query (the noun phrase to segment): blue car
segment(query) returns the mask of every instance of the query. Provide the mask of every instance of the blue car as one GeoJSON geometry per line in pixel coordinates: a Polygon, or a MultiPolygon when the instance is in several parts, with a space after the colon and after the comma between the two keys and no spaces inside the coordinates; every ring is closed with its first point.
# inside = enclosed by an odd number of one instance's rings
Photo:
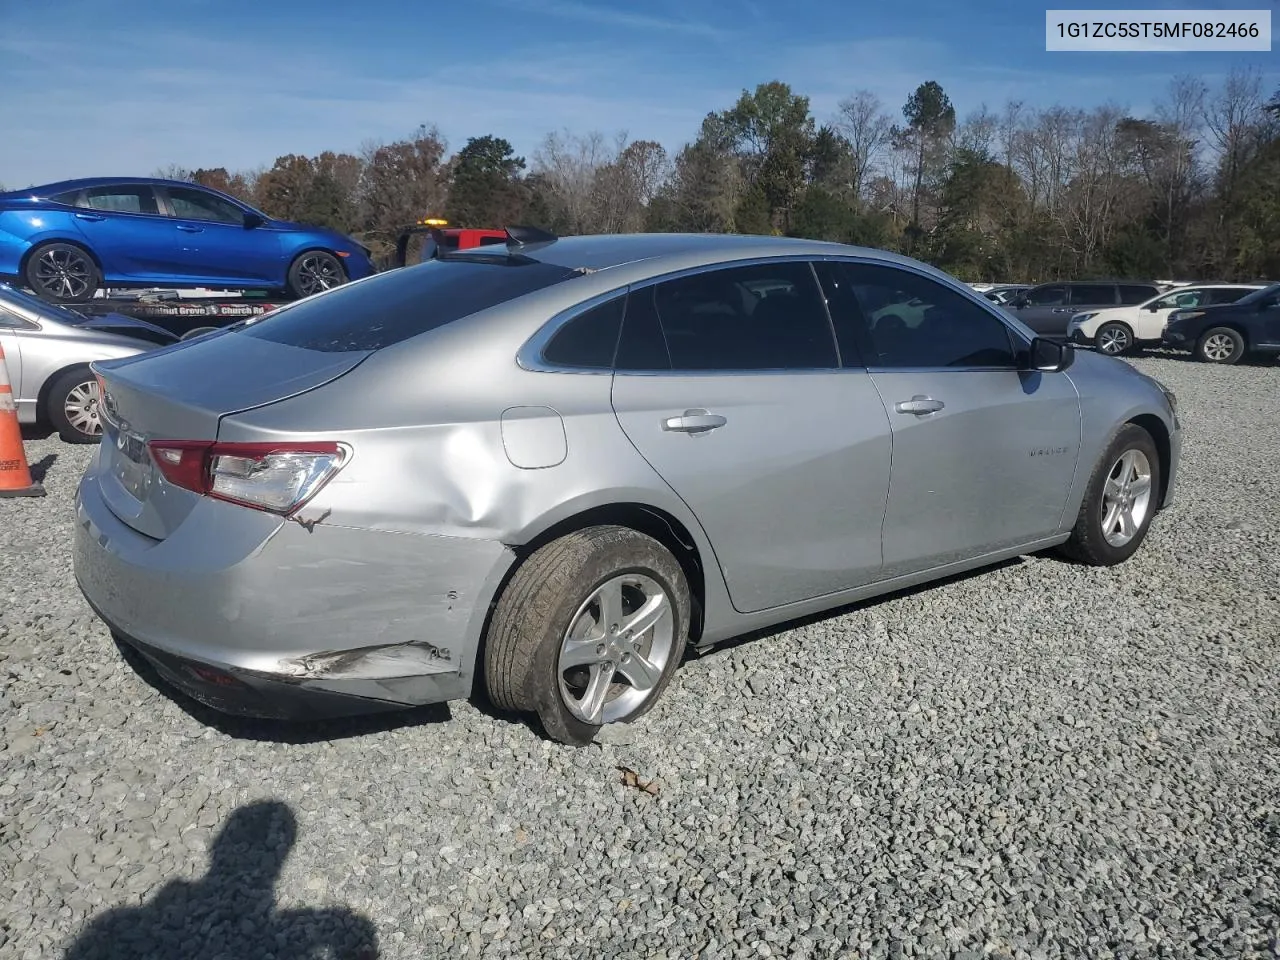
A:
{"type": "Polygon", "coordinates": [[[0,194],[0,276],[23,283],[48,301],[75,303],[89,300],[100,287],[212,288],[278,291],[300,298],[374,273],[368,249],[334,230],[275,220],[222,192],[184,181],[116,177],[67,181],[0,194]]]}

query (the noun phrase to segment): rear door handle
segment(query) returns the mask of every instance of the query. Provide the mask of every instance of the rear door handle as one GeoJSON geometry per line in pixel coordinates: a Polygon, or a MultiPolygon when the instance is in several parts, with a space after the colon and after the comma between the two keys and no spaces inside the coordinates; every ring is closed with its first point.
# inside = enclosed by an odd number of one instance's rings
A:
{"type": "Polygon", "coordinates": [[[941,401],[922,395],[915,395],[910,401],[900,401],[895,404],[895,410],[900,413],[907,413],[919,416],[934,413],[943,409],[945,404],[941,401]]]}
{"type": "Polygon", "coordinates": [[[685,411],[683,415],[666,418],[662,423],[663,431],[682,432],[694,435],[702,435],[728,423],[724,416],[712,414],[703,409],[690,409],[685,411]]]}
{"type": "Polygon", "coordinates": [[[1053,313],[1071,313],[1078,312],[1075,308],[1071,307],[1057,307],[1053,308],[1053,313]]]}
{"type": "Polygon", "coordinates": [[[203,228],[195,226],[185,225],[177,225],[177,230],[190,233],[198,233],[203,232],[203,228]]]}
{"type": "Polygon", "coordinates": [[[102,221],[106,218],[100,215],[83,213],[76,213],[75,218],[87,221],[102,221]]]}

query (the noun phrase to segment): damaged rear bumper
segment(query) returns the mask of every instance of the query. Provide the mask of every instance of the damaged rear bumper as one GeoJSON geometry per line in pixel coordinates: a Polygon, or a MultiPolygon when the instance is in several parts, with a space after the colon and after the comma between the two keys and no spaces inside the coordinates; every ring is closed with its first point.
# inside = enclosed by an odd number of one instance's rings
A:
{"type": "Polygon", "coordinates": [[[77,582],[89,603],[118,638],[143,654],[167,681],[209,705],[228,713],[269,717],[307,717],[363,713],[469,697],[476,673],[476,650],[491,600],[515,557],[505,545],[491,540],[386,533],[320,524],[308,529],[273,516],[210,500],[201,502],[170,537],[159,541],[138,534],[110,512],[90,474],[77,493],[73,557],[77,582]]]}

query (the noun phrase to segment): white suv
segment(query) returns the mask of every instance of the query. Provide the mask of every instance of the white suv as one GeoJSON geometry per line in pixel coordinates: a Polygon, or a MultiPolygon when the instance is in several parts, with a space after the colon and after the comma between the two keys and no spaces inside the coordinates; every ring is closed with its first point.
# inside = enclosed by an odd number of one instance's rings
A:
{"type": "Polygon", "coordinates": [[[1168,291],[1141,304],[1077,313],[1072,316],[1067,331],[1068,338],[1077,343],[1093,345],[1102,353],[1116,355],[1136,352],[1146,345],[1159,345],[1167,319],[1174,310],[1230,303],[1262,287],[1257,284],[1191,284],[1168,291]]]}

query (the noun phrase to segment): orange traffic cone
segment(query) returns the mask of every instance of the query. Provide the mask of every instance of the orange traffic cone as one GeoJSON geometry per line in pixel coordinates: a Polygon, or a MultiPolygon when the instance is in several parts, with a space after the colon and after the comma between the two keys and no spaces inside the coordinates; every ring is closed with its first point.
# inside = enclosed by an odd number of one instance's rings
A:
{"type": "Polygon", "coordinates": [[[33,482],[24,449],[15,401],[9,379],[2,345],[0,345],[0,497],[43,497],[46,492],[42,486],[33,482]]]}

